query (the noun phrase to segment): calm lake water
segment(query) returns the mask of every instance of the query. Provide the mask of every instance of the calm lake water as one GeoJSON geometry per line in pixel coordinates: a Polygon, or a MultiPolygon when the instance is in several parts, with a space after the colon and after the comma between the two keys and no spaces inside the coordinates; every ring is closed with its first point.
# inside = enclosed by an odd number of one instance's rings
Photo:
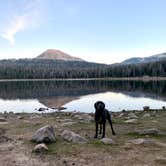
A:
{"type": "Polygon", "coordinates": [[[55,108],[62,106],[67,107],[67,111],[92,112],[94,112],[94,103],[98,100],[103,100],[106,104],[106,108],[111,111],[132,110],[139,110],[143,108],[143,106],[150,106],[150,108],[161,108],[162,106],[166,106],[166,81],[145,81],[147,82],[139,81],[121,81],[99,80],[69,80],[67,81],[18,81],[16,82],[12,81],[4,82],[0,82],[0,112],[9,111],[18,112],[38,112],[37,110],[42,107],[43,108],[49,108],[48,112],[51,111],[55,111],[54,107],[55,108]]]}

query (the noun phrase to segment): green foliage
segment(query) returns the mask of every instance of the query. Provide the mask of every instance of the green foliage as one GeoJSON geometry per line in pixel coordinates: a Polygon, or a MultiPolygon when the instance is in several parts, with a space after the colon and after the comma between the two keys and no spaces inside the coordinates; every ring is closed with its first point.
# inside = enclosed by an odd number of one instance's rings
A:
{"type": "Polygon", "coordinates": [[[4,60],[0,61],[0,79],[38,79],[61,78],[92,78],[115,77],[129,77],[152,76],[162,76],[160,77],[166,76],[166,60],[148,63],[140,64],[120,65],[122,64],[116,65],[109,65],[86,62],[70,61],[53,60],[31,59],[21,59],[19,60],[4,60]]]}

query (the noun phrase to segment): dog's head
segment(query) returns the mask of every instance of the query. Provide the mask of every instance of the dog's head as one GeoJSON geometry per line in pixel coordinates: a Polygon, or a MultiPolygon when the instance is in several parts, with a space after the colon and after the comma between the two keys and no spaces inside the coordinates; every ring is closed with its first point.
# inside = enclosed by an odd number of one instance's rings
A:
{"type": "Polygon", "coordinates": [[[101,101],[97,101],[94,105],[95,109],[98,110],[104,110],[105,108],[105,104],[101,101]]]}

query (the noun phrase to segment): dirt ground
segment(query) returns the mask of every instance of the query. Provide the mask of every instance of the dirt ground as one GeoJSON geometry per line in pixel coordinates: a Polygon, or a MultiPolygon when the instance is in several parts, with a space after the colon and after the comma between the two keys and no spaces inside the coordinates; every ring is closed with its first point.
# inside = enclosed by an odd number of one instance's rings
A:
{"type": "MultiPolygon", "coordinates": [[[[74,166],[126,166],[162,166],[166,165],[166,110],[148,111],[149,116],[144,116],[148,112],[139,111],[133,112],[137,117],[137,123],[125,123],[126,119],[129,119],[129,113],[112,113],[113,125],[117,135],[112,136],[110,127],[107,123],[106,133],[106,137],[114,139],[115,144],[107,145],[103,144],[100,140],[100,138],[96,139],[93,138],[95,130],[95,126],[93,121],[89,122],[85,122],[74,117],[74,115],[77,114],[81,115],[81,113],[76,113],[58,112],[47,114],[24,114],[26,113],[16,114],[11,113],[5,114],[1,114],[0,117],[4,117],[6,120],[0,122],[0,166],[74,166]],[[52,125],[55,129],[56,138],[56,142],[48,145],[48,152],[40,153],[34,153],[32,151],[36,144],[30,141],[33,134],[36,130],[48,124],[52,125]],[[61,133],[65,130],[70,130],[75,132],[88,139],[88,143],[84,144],[76,144],[63,140],[61,133]],[[147,135],[140,135],[135,133],[136,130],[148,129],[151,128],[155,128],[160,130],[161,134],[147,135]],[[146,140],[153,140],[153,143],[143,144],[133,144],[128,141],[139,138],[142,138],[146,140]],[[68,126],[67,122],[76,122],[68,126]]],[[[88,115],[93,117],[93,114],[88,115]]]]}

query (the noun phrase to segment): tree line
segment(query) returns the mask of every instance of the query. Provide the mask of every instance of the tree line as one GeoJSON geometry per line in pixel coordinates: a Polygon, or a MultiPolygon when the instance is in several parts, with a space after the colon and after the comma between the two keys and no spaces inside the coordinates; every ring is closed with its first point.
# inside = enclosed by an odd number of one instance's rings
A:
{"type": "Polygon", "coordinates": [[[131,77],[154,76],[158,76],[162,77],[166,76],[166,60],[159,61],[150,63],[138,64],[133,64],[123,65],[119,64],[117,65],[109,65],[93,63],[88,62],[68,61],[53,60],[31,59],[20,59],[18,60],[1,60],[0,63],[0,79],[37,79],[60,78],[92,78],[115,77],[131,77]]]}

